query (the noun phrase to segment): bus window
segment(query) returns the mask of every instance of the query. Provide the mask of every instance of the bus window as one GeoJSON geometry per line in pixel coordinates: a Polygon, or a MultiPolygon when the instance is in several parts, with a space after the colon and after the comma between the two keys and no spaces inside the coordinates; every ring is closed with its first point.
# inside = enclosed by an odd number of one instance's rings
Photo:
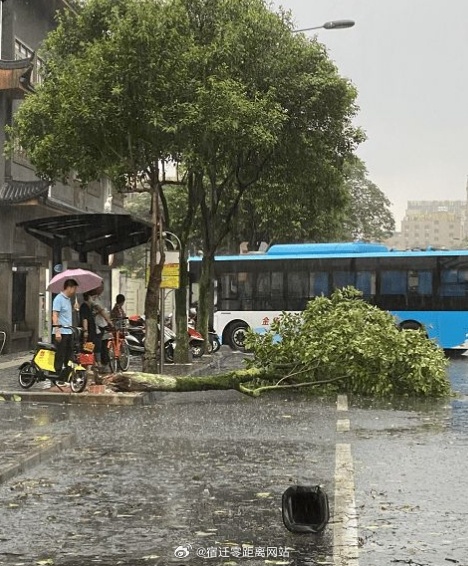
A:
{"type": "Polygon", "coordinates": [[[271,302],[273,310],[281,310],[284,308],[283,287],[283,272],[272,272],[271,275],[271,302]]]}
{"type": "Polygon", "coordinates": [[[253,302],[253,289],[252,280],[253,274],[246,272],[238,272],[238,297],[240,305],[239,306],[239,310],[252,310],[253,302]]]}
{"type": "Polygon", "coordinates": [[[424,296],[428,296],[432,295],[432,271],[420,271],[410,270],[408,273],[408,288],[409,292],[417,295],[424,296]]]}
{"type": "Polygon", "coordinates": [[[407,291],[407,272],[405,271],[387,270],[389,271],[382,271],[381,274],[380,293],[383,295],[406,295],[407,291]]]}
{"type": "Polygon", "coordinates": [[[361,271],[356,273],[356,288],[362,292],[365,297],[374,297],[376,293],[376,276],[375,272],[365,271],[361,271]]]}
{"type": "Polygon", "coordinates": [[[218,287],[219,306],[220,310],[238,310],[239,308],[237,278],[237,273],[226,273],[220,275],[218,287]]]}
{"type": "Polygon", "coordinates": [[[320,296],[328,296],[329,292],[328,272],[311,272],[310,275],[310,292],[311,297],[320,296]]]}
{"type": "Polygon", "coordinates": [[[283,310],[283,272],[266,272],[257,274],[257,298],[256,310],[283,310]]]}
{"type": "Polygon", "coordinates": [[[464,297],[466,293],[468,281],[468,270],[459,270],[454,269],[450,270],[441,270],[441,283],[439,292],[440,296],[451,297],[464,297]]]}
{"type": "Polygon", "coordinates": [[[348,271],[336,271],[332,273],[333,277],[333,286],[336,290],[336,288],[341,288],[349,286],[355,286],[355,274],[348,271]]]}
{"type": "Polygon", "coordinates": [[[291,311],[304,310],[309,299],[309,277],[308,273],[304,271],[300,272],[296,272],[287,272],[287,286],[286,309],[291,311]]]}

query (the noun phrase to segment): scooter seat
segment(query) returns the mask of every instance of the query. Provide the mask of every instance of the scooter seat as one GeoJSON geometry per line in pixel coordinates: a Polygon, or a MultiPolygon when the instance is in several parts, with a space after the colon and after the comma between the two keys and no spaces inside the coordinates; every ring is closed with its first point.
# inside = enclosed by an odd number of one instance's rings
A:
{"type": "Polygon", "coordinates": [[[37,350],[42,349],[50,351],[56,351],[57,349],[55,345],[50,343],[40,342],[38,342],[37,345],[37,350]]]}

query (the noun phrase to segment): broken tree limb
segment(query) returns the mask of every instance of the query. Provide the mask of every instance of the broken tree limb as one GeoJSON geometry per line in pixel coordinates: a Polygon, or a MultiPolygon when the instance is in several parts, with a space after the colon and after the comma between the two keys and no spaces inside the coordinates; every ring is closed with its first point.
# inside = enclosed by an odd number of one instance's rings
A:
{"type": "Polygon", "coordinates": [[[284,384],[285,379],[297,376],[300,372],[288,375],[284,375],[275,369],[269,369],[249,368],[251,369],[238,370],[216,375],[191,377],[193,376],[174,376],[136,372],[117,373],[105,379],[105,383],[120,391],[128,392],[151,391],[181,392],[188,391],[223,390],[236,390],[244,394],[257,398],[262,392],[267,391],[319,386],[335,382],[346,378],[349,376],[341,376],[327,380],[319,380],[284,384]]]}
{"type": "Polygon", "coordinates": [[[267,380],[277,380],[279,376],[263,370],[252,368],[253,369],[238,370],[219,375],[190,377],[192,376],[173,376],[154,374],[139,372],[130,372],[118,373],[109,377],[105,380],[107,384],[112,386],[120,391],[163,391],[174,392],[191,391],[214,390],[227,390],[232,389],[247,393],[246,388],[241,385],[258,379],[267,380]]]}

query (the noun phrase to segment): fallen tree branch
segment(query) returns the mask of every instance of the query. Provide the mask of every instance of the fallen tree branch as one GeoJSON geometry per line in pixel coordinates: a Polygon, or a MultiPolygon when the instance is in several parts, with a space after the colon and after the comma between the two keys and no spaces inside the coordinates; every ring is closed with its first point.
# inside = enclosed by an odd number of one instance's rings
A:
{"type": "Polygon", "coordinates": [[[270,390],[277,390],[295,388],[299,388],[309,386],[323,385],[338,381],[350,377],[345,375],[346,376],[341,376],[327,380],[315,381],[293,384],[279,385],[279,384],[267,386],[262,386],[252,390],[252,389],[247,388],[240,384],[240,390],[244,393],[249,395],[255,397],[259,396],[262,392],[270,390]]]}
{"type": "Polygon", "coordinates": [[[190,391],[215,390],[227,390],[232,389],[241,391],[241,385],[258,379],[269,380],[278,380],[278,374],[255,368],[234,371],[219,375],[194,377],[190,376],[173,376],[154,374],[139,372],[127,372],[115,374],[106,379],[106,384],[110,385],[120,391],[171,391],[175,392],[190,391]]]}
{"type": "Polygon", "coordinates": [[[190,376],[173,376],[135,372],[127,372],[114,374],[105,379],[105,384],[113,387],[119,391],[131,392],[142,391],[161,391],[172,392],[218,390],[236,390],[252,397],[258,397],[263,391],[299,388],[310,386],[324,385],[343,379],[349,376],[340,376],[332,379],[292,384],[282,384],[284,379],[292,376],[285,376],[278,380],[279,374],[270,370],[251,368],[244,370],[238,370],[219,375],[194,377],[190,376]],[[263,385],[253,389],[245,385],[256,380],[278,382],[271,385],[263,385]]]}

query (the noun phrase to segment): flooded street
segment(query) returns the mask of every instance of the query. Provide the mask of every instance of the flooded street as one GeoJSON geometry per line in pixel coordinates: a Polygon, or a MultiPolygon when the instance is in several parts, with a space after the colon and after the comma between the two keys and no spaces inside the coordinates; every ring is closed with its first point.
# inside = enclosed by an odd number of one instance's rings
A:
{"type": "Polygon", "coordinates": [[[398,564],[417,564],[435,566],[443,564],[468,564],[468,521],[467,502],[468,482],[466,470],[468,443],[468,359],[452,360],[450,371],[453,388],[460,393],[460,397],[447,403],[414,405],[415,412],[392,411],[387,413],[378,410],[354,411],[353,418],[355,424],[351,437],[356,469],[356,490],[361,542],[360,566],[398,564]]]}
{"type": "Polygon", "coordinates": [[[235,392],[218,392],[158,394],[155,404],[146,407],[54,406],[2,403],[1,426],[18,440],[68,434],[76,437],[70,448],[0,486],[0,564],[17,565],[170,565],[294,564],[298,566],[419,564],[423,565],[468,564],[467,476],[465,471],[468,440],[468,360],[453,360],[450,370],[452,383],[461,396],[448,402],[391,405],[350,401],[347,412],[337,410],[336,399],[312,400],[293,394],[252,399],[235,392]],[[322,484],[330,498],[331,520],[322,535],[296,535],[284,529],[281,516],[281,494],[293,484],[308,485],[322,484]],[[335,505],[337,446],[350,446],[354,470],[348,470],[355,488],[359,560],[338,560],[335,505]],[[349,432],[337,425],[349,419],[349,432]]]}

